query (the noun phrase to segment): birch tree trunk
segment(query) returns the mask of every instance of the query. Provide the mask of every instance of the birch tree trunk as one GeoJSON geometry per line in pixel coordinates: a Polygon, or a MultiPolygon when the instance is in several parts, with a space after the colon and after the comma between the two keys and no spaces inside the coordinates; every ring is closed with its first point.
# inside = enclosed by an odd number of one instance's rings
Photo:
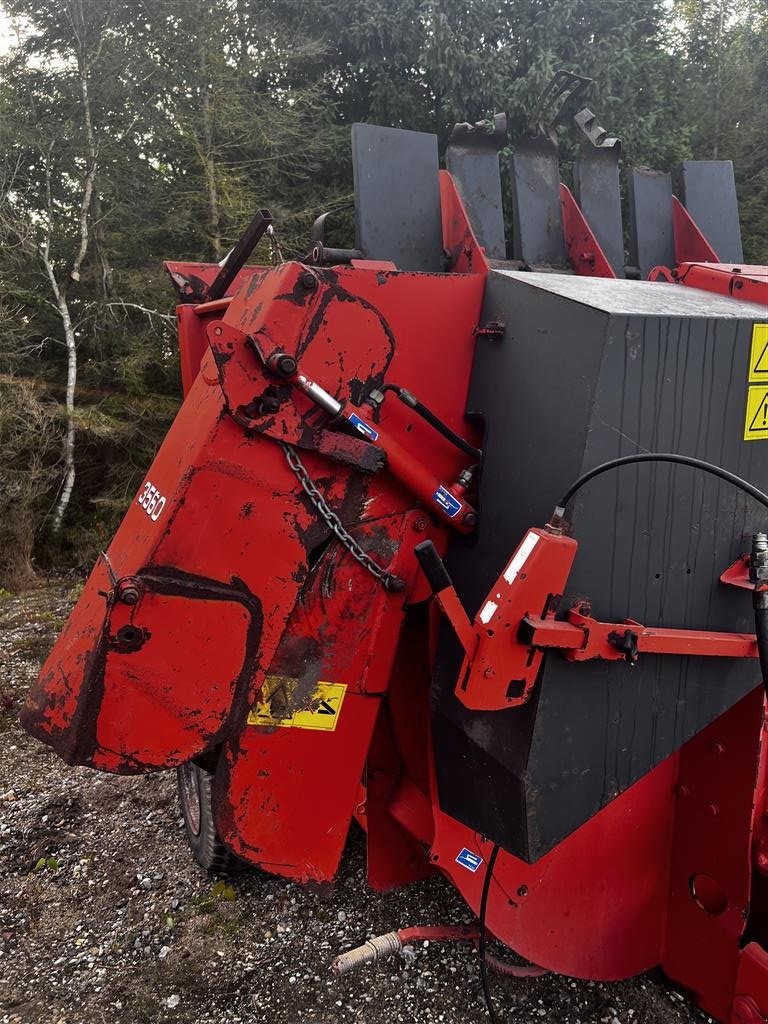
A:
{"type": "Polygon", "coordinates": [[[93,199],[97,167],[97,153],[92,122],[87,65],[82,59],[79,63],[81,94],[86,145],[86,169],[79,212],[79,246],[66,280],[60,283],[51,255],[54,215],[50,171],[50,149],[46,164],[46,178],[48,207],[47,230],[40,253],[44,268],[48,277],[62,324],[67,355],[67,379],[65,401],[66,429],[63,452],[64,480],[52,517],[52,530],[55,535],[60,531],[64,516],[72,496],[76,479],[75,460],[76,431],[75,420],[75,393],[77,378],[77,350],[76,337],[67,295],[70,282],[80,281],[80,271],[89,247],[90,237],[90,223],[89,216],[93,199]]]}

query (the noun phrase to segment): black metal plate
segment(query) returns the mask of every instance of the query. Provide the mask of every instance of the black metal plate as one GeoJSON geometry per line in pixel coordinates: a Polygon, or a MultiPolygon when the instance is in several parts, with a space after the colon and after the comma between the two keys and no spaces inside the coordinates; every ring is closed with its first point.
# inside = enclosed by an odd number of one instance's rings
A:
{"type": "Polygon", "coordinates": [[[545,135],[533,139],[524,137],[517,141],[515,151],[509,160],[513,195],[513,210],[514,258],[524,261],[532,266],[564,267],[565,263],[565,250],[563,234],[558,153],[556,145],[545,135]]]}
{"type": "Polygon", "coordinates": [[[393,261],[402,270],[437,272],[442,269],[442,235],[437,136],[430,134],[359,123],[352,125],[352,144],[356,221],[356,246],[369,259],[393,261]]]}
{"type": "Polygon", "coordinates": [[[446,152],[446,166],[455,181],[475,235],[490,259],[505,259],[506,253],[499,158],[496,147],[482,148],[450,144],[446,152]]]}
{"type": "Polygon", "coordinates": [[[619,177],[619,149],[598,149],[592,146],[583,146],[579,158],[574,165],[574,178],[575,196],[584,215],[612,268],[618,277],[623,277],[625,261],[619,177]]]}
{"type": "Polygon", "coordinates": [[[635,168],[630,171],[628,182],[630,211],[630,263],[640,269],[641,278],[646,279],[650,270],[659,265],[671,268],[676,265],[672,218],[672,187],[670,174],[642,168],[635,168]]]}
{"type": "Polygon", "coordinates": [[[743,252],[733,166],[731,161],[714,161],[683,161],[683,183],[684,205],[716,253],[720,262],[743,263],[743,252]]]}

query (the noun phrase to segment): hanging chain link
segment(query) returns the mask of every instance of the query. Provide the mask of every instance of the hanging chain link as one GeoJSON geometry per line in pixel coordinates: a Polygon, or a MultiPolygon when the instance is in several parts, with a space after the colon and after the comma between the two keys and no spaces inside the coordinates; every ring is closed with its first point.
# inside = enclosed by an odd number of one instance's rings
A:
{"type": "Polygon", "coordinates": [[[405,583],[399,577],[381,568],[361,547],[345,528],[340,519],[329,506],[322,494],[315,485],[294,448],[285,442],[280,442],[287,461],[302,487],[319,514],[345,549],[389,591],[396,592],[403,589],[405,583]]]}

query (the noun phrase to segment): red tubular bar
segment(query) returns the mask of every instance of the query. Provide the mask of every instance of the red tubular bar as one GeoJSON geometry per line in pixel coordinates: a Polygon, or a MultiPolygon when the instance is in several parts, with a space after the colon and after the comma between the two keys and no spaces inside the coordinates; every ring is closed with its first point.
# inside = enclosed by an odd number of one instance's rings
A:
{"type": "Polygon", "coordinates": [[[704,631],[655,628],[647,628],[635,622],[605,623],[583,616],[573,610],[568,614],[579,621],[565,622],[526,616],[523,621],[530,632],[527,637],[532,647],[568,650],[571,660],[586,660],[597,658],[616,660],[625,657],[625,653],[612,642],[612,638],[621,637],[626,632],[634,633],[637,653],[757,658],[757,645],[755,635],[704,631]]]}

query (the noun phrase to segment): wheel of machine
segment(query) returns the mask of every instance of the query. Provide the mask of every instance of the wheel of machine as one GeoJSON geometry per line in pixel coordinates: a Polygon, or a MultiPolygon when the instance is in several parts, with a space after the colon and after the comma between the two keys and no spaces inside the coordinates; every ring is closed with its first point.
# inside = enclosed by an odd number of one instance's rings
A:
{"type": "Polygon", "coordinates": [[[234,857],[223,844],[217,832],[213,817],[211,791],[213,775],[191,760],[177,769],[177,788],[187,839],[195,858],[202,867],[211,872],[224,873],[231,869],[234,863],[234,857]]]}

